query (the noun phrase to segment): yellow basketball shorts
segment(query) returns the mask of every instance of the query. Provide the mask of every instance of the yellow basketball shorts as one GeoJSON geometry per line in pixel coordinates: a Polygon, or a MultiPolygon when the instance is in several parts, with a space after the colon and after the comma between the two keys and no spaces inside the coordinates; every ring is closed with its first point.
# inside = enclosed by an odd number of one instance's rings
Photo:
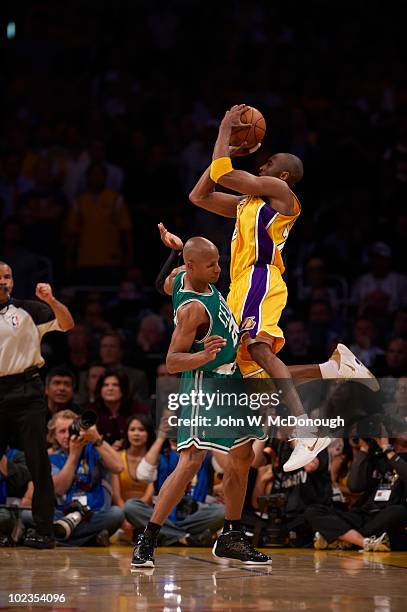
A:
{"type": "Polygon", "coordinates": [[[231,284],[227,302],[240,328],[241,340],[237,355],[237,361],[243,377],[269,377],[257,363],[253,361],[247,347],[250,342],[257,339],[267,342],[271,345],[275,354],[284,346],[285,341],[283,333],[278,324],[283,310],[287,301],[287,288],[279,269],[273,265],[257,265],[247,269],[238,276],[231,284]]]}

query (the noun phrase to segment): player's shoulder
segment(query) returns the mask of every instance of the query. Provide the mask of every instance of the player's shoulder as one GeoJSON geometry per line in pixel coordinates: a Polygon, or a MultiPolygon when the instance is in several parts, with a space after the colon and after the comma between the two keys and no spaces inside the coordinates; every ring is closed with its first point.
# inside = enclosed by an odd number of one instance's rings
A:
{"type": "Polygon", "coordinates": [[[176,313],[176,318],[177,324],[193,325],[195,323],[201,323],[204,317],[206,319],[206,309],[203,303],[197,298],[186,300],[186,301],[179,306],[176,313]]]}

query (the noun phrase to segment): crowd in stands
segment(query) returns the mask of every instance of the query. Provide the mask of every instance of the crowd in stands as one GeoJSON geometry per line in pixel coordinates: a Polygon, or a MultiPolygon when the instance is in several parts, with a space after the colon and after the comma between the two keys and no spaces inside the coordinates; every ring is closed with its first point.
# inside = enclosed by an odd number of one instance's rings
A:
{"type": "MultiPolygon", "coordinates": [[[[155,379],[166,376],[165,357],[173,326],[171,302],[154,291],[154,279],[166,255],[155,227],[160,220],[184,239],[200,233],[216,243],[221,253],[222,274],[219,287],[226,295],[228,284],[229,243],[234,223],[194,208],[188,201],[188,193],[209,162],[218,123],[227,107],[243,101],[262,110],[268,123],[267,137],[256,156],[235,162],[254,172],[269,154],[283,149],[302,157],[306,174],[298,189],[303,211],[284,250],[289,299],[282,324],[287,342],[279,355],[287,365],[325,362],[338,342],[344,342],[379,377],[394,381],[389,393],[401,417],[407,420],[407,264],[404,255],[407,236],[407,87],[401,57],[402,24],[380,11],[371,11],[362,30],[339,17],[327,29],[317,3],[297,8],[289,23],[281,18],[280,6],[254,1],[250,13],[243,2],[227,2],[217,6],[217,28],[209,5],[200,7],[199,28],[193,3],[177,0],[177,13],[160,2],[139,2],[112,21],[113,3],[80,2],[75,11],[59,0],[46,4],[33,2],[24,14],[16,7],[16,38],[2,42],[4,61],[0,110],[0,258],[13,268],[16,298],[33,299],[36,282],[50,282],[75,316],[76,326],[67,335],[49,334],[43,340],[50,452],[56,499],[55,520],[71,515],[80,522],[58,540],[67,545],[107,544],[112,537],[130,541],[150,515],[154,496],[178,460],[173,441],[166,438],[155,418],[155,379]],[[73,421],[91,409],[98,417],[80,444],[68,434],[73,421]],[[222,24],[228,28],[227,71],[213,69],[219,62],[216,42],[223,43],[222,24]],[[188,73],[196,76],[188,87],[183,76],[188,73]],[[380,25],[380,37],[369,36],[380,25]]],[[[251,472],[245,508],[245,528],[264,543],[291,543],[329,547],[360,546],[372,535],[389,534],[391,548],[406,547],[407,434],[391,439],[399,461],[380,452],[388,443],[386,432],[376,439],[341,438],[304,469],[286,475],[281,468],[290,445],[284,440],[270,440],[251,472]]],[[[203,545],[211,541],[223,520],[222,479],[224,457],[211,454],[161,532],[162,544],[203,545]]],[[[17,441],[0,461],[0,537],[3,544],[20,541],[23,528],[30,528],[30,511],[5,508],[7,500],[19,499],[22,507],[30,507],[32,493],[28,471],[17,441]]]]}

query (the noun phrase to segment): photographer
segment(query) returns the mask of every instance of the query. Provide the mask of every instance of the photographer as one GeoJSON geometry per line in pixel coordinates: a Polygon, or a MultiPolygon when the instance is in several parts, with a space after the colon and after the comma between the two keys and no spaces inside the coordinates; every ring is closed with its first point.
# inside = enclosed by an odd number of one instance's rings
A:
{"type": "Polygon", "coordinates": [[[108,545],[110,536],[119,528],[124,519],[124,515],[120,508],[110,505],[110,501],[106,502],[104,488],[109,485],[106,479],[109,471],[118,475],[124,468],[121,457],[102,438],[95,426],[85,429],[81,428],[81,421],[73,411],[66,410],[55,414],[48,425],[48,438],[53,450],[50,456],[54,486],[57,499],[57,509],[54,516],[58,521],[58,529],[54,526],[57,538],[65,544],[78,546],[87,544],[108,545]],[[80,431],[78,436],[74,431],[80,431]],[[65,519],[61,519],[65,513],[65,519]]]}
{"type": "Polygon", "coordinates": [[[325,504],[329,503],[332,497],[332,488],[328,466],[328,451],[324,450],[317,457],[303,467],[288,473],[284,471],[282,467],[292,451],[291,443],[273,438],[271,446],[265,448],[263,454],[263,460],[258,459],[260,464],[252,496],[252,506],[255,511],[260,511],[263,519],[267,517],[268,524],[263,527],[264,544],[279,545],[285,545],[290,540],[293,545],[304,546],[311,544],[312,535],[305,520],[304,514],[307,506],[321,500],[325,504]]]}
{"type": "Polygon", "coordinates": [[[406,433],[394,439],[392,446],[383,427],[381,436],[370,440],[358,438],[359,452],[350,469],[348,480],[349,491],[363,493],[352,510],[345,512],[319,504],[309,507],[306,512],[306,518],[315,533],[314,544],[316,548],[334,548],[343,542],[360,547],[364,552],[375,551],[386,552],[401,544],[400,536],[407,525],[407,437],[406,433]]]}
{"type": "MultiPolygon", "coordinates": [[[[8,449],[4,455],[0,458],[0,505],[8,505],[8,498],[23,498],[30,480],[30,475],[28,470],[23,452],[13,449],[8,449]]],[[[17,523],[17,513],[11,508],[0,507],[0,546],[6,546],[13,545],[14,541],[12,535],[17,523]]]]}

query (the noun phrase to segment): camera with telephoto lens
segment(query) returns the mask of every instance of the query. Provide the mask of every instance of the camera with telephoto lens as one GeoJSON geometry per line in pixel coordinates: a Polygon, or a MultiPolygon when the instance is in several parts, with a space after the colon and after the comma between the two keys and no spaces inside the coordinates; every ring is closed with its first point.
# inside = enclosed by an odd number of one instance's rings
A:
{"type": "Polygon", "coordinates": [[[81,431],[82,430],[86,430],[95,425],[97,417],[96,413],[90,410],[87,410],[76,419],[72,423],[69,428],[69,432],[70,436],[79,436],[81,431]]]}
{"type": "Polygon", "coordinates": [[[66,540],[71,536],[75,528],[83,521],[87,522],[92,518],[93,513],[87,505],[84,505],[77,500],[75,500],[65,509],[63,517],[54,522],[54,529],[55,537],[59,539],[66,540]]]}
{"type": "Polygon", "coordinates": [[[287,545],[288,541],[288,531],[286,526],[287,520],[285,510],[287,499],[285,493],[275,493],[270,495],[258,496],[258,503],[259,511],[263,514],[267,513],[268,517],[267,521],[262,530],[261,543],[262,546],[278,547],[283,547],[287,545]]]}

